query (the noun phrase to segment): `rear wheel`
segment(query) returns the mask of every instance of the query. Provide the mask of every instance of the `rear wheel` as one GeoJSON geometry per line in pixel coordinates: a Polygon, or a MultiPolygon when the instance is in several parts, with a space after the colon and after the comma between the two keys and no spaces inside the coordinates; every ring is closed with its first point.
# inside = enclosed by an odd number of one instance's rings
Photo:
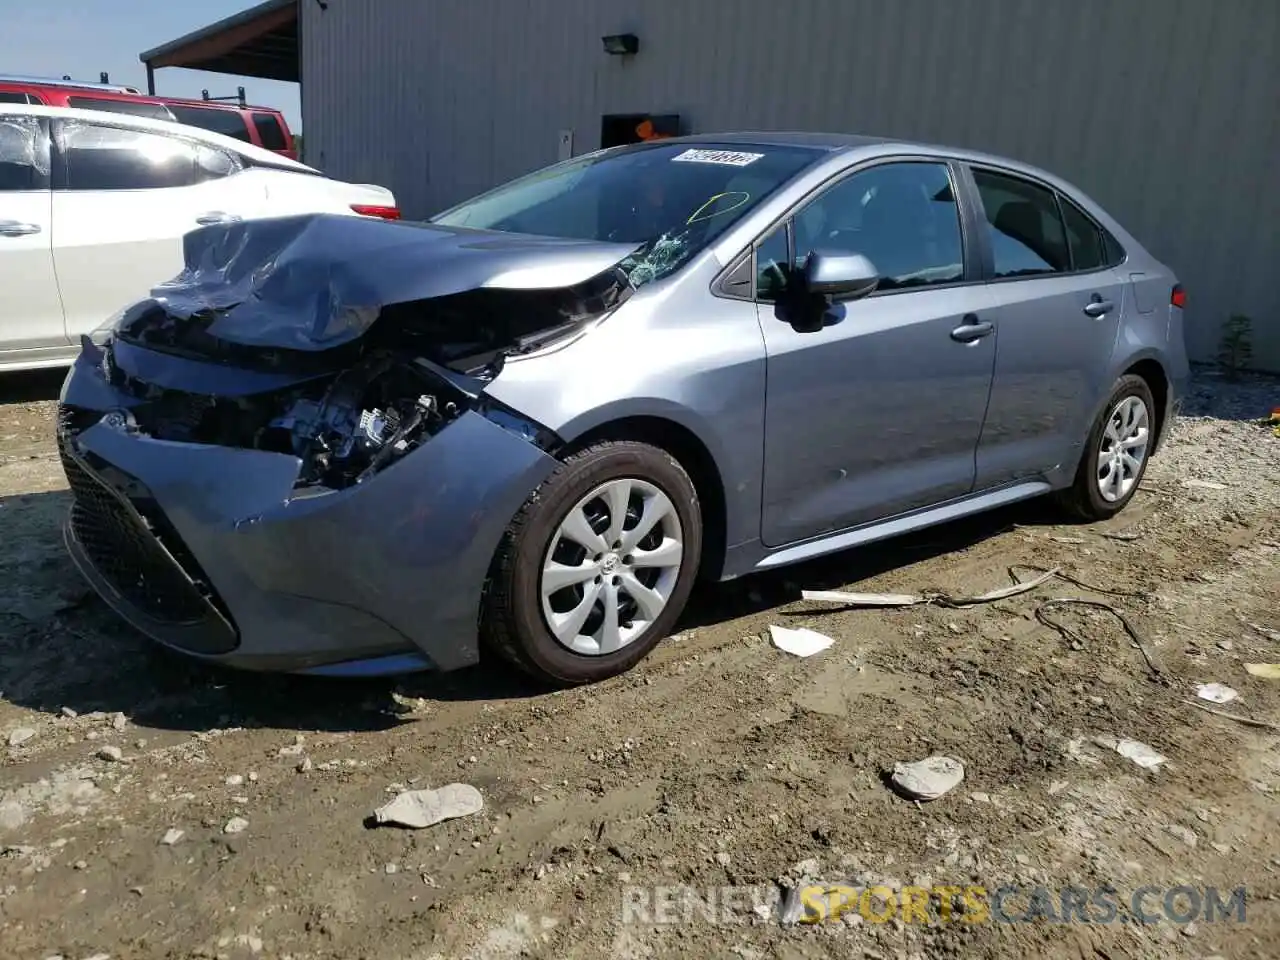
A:
{"type": "Polygon", "coordinates": [[[1105,519],[1118,513],[1133,497],[1145,471],[1155,438],[1155,405],[1149,386],[1141,377],[1130,374],[1121,377],[1091,430],[1073,485],[1059,494],[1059,502],[1075,516],[1089,521],[1105,519]]]}
{"type": "Polygon", "coordinates": [[[635,441],[597,443],[569,457],[526,503],[511,524],[495,558],[482,612],[481,631],[486,645],[538,679],[564,685],[593,682],[624,672],[645,656],[669,632],[687,600],[699,564],[702,538],[700,510],[695,488],[681,465],[665,451],[635,441]]]}

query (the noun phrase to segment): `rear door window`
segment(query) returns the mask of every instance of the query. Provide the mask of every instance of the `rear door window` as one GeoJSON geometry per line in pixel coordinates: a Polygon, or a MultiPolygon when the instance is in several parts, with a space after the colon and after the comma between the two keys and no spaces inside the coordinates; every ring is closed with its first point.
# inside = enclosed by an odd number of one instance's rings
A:
{"type": "Polygon", "coordinates": [[[163,104],[123,99],[118,100],[89,96],[75,96],[68,97],[68,106],[75,108],[102,111],[166,121],[172,120],[172,116],[163,104]]]}
{"type": "Polygon", "coordinates": [[[244,142],[253,142],[243,115],[239,111],[214,108],[195,107],[187,105],[171,104],[170,109],[178,122],[234,138],[244,142]]]}
{"type": "Polygon", "coordinates": [[[973,169],[973,175],[983,204],[994,261],[994,274],[996,279],[1011,279],[1063,272],[1071,270],[1067,237],[1053,191],[1021,178],[985,169],[973,169]]]}
{"type": "Polygon", "coordinates": [[[61,126],[60,143],[64,168],[64,189],[80,191],[135,190],[163,189],[188,186],[197,182],[197,150],[192,144],[175,137],[80,122],[63,122],[61,126]]]}
{"type": "Polygon", "coordinates": [[[261,146],[265,149],[273,151],[282,151],[288,148],[287,140],[278,118],[272,114],[254,112],[252,116],[255,127],[258,133],[261,146]]]}

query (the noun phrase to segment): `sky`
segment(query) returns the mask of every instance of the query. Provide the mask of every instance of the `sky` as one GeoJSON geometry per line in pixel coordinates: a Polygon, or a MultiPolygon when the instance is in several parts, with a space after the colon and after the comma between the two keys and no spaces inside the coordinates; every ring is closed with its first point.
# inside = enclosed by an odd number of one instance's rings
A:
{"type": "MultiPolygon", "coordinates": [[[[181,0],[77,0],[71,3],[57,3],[50,0],[0,0],[0,72],[58,78],[69,73],[74,79],[96,81],[101,71],[108,72],[111,83],[131,85],[146,92],[146,72],[138,54],[257,4],[258,0],[202,0],[198,3],[181,0]]],[[[294,132],[302,132],[297,84],[170,68],[156,70],[156,91],[159,95],[199,98],[206,87],[212,96],[231,96],[243,84],[249,102],[281,108],[294,132]]]]}

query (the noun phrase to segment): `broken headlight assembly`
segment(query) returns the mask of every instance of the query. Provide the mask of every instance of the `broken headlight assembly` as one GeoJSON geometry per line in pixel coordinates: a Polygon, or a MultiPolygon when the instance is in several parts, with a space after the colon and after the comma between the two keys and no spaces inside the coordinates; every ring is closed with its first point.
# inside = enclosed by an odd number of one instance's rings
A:
{"type": "Polygon", "coordinates": [[[467,410],[475,410],[508,431],[545,450],[557,443],[555,435],[465,385],[466,378],[436,366],[432,361],[399,352],[378,351],[340,373],[315,378],[281,390],[236,397],[222,397],[188,393],[134,382],[115,369],[107,379],[140,402],[131,408],[128,430],[159,439],[266,451],[294,455],[301,461],[295,488],[319,492],[346,488],[363,482],[407,455],[467,410]]]}

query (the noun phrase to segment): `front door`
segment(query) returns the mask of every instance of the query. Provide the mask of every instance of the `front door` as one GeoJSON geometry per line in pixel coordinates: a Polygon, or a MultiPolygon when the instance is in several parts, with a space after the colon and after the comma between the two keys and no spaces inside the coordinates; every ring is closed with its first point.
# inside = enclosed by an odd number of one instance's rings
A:
{"type": "MultiPolygon", "coordinates": [[[[25,359],[19,353],[68,346],[63,326],[63,310],[54,269],[52,246],[51,194],[49,188],[49,153],[47,127],[41,119],[28,116],[0,115],[0,362],[25,359]]],[[[28,353],[26,359],[39,359],[28,353]]]]}
{"type": "Polygon", "coordinates": [[[980,281],[977,263],[967,263],[952,171],[945,162],[882,163],[851,174],[821,193],[760,244],[756,256],[759,315],[767,350],[766,440],[762,540],[772,547],[822,535],[964,496],[973,489],[976,451],[991,385],[996,346],[996,331],[986,318],[990,294],[980,281]],[[787,284],[811,251],[864,254],[882,275],[877,291],[862,299],[829,307],[822,328],[808,333],[789,322],[787,284]]]}
{"type": "Polygon", "coordinates": [[[992,318],[999,328],[999,350],[990,402],[977,457],[977,488],[984,489],[1023,479],[1039,479],[1063,471],[1074,471],[1096,409],[1109,390],[1109,364],[1126,304],[1127,279],[1110,266],[1105,232],[1070,199],[1043,185],[1002,170],[977,167],[971,172],[983,207],[983,219],[991,263],[992,318]]]}

